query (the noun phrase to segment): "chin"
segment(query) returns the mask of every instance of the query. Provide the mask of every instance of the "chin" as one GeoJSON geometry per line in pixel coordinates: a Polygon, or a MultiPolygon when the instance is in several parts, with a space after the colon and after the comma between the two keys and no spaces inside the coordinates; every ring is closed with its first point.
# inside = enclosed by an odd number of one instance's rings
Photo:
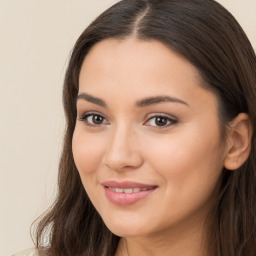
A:
{"type": "Polygon", "coordinates": [[[109,230],[115,235],[121,237],[135,237],[142,236],[146,235],[145,230],[144,232],[141,230],[131,230],[131,228],[130,226],[128,230],[127,226],[125,229],[121,228],[117,228],[111,229],[109,230]]]}
{"type": "Polygon", "coordinates": [[[120,237],[132,237],[145,235],[147,232],[146,228],[145,230],[145,225],[142,225],[141,221],[139,225],[137,224],[139,223],[134,223],[134,219],[133,221],[125,221],[123,222],[119,220],[114,222],[112,221],[111,223],[105,222],[105,224],[112,233],[120,237]]]}

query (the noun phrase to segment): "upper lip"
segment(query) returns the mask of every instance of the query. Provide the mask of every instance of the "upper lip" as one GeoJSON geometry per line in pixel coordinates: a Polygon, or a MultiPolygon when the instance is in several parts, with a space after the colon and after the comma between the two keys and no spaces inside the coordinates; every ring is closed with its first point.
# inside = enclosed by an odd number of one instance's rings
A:
{"type": "Polygon", "coordinates": [[[101,184],[106,187],[120,188],[124,189],[133,188],[153,188],[157,187],[156,185],[148,184],[144,184],[136,182],[130,181],[121,181],[123,182],[113,180],[109,180],[109,181],[102,182],[101,184]]]}

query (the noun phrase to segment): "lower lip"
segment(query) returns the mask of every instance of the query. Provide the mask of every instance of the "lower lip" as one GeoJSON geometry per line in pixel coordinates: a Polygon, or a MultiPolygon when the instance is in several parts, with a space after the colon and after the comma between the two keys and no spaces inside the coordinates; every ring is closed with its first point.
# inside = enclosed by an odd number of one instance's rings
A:
{"type": "Polygon", "coordinates": [[[118,205],[125,206],[131,205],[137,202],[138,201],[143,199],[149,195],[153,192],[154,192],[156,188],[153,188],[149,190],[132,193],[118,193],[104,186],[106,196],[109,200],[111,202],[118,205]]]}

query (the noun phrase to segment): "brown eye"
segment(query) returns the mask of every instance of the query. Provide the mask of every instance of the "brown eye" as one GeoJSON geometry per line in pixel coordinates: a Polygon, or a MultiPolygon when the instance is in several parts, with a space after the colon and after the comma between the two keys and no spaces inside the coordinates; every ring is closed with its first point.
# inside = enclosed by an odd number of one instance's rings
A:
{"type": "Polygon", "coordinates": [[[152,117],[148,120],[146,125],[152,126],[155,127],[163,128],[173,124],[177,123],[177,120],[172,119],[166,116],[156,116],[152,117]]]}
{"type": "Polygon", "coordinates": [[[92,118],[92,122],[95,124],[101,124],[103,122],[104,118],[101,116],[97,115],[93,115],[92,118]]]}
{"type": "Polygon", "coordinates": [[[98,126],[104,124],[108,123],[107,122],[107,120],[105,118],[98,114],[87,114],[83,115],[80,119],[79,117],[79,120],[85,122],[87,125],[92,126],[98,126]]]}
{"type": "Polygon", "coordinates": [[[155,122],[156,125],[159,126],[163,126],[167,124],[168,122],[168,118],[166,117],[162,117],[158,116],[160,117],[156,117],[155,122]]]}

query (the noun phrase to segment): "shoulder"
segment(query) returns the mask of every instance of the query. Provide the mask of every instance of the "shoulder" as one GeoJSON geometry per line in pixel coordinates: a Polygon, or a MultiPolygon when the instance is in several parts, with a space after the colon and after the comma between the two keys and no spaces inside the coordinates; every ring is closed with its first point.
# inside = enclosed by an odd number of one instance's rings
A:
{"type": "Polygon", "coordinates": [[[32,249],[28,249],[13,255],[11,256],[39,256],[37,249],[33,248],[32,249]]]}

